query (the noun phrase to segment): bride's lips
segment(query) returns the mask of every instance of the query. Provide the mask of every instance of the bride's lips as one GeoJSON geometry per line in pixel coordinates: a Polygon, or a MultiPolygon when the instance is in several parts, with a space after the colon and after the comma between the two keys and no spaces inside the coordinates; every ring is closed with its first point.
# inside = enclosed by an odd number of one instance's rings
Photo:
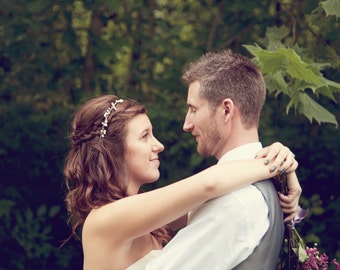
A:
{"type": "Polygon", "coordinates": [[[149,161],[154,162],[155,162],[159,164],[160,164],[159,158],[157,157],[155,158],[154,158],[149,161]]]}

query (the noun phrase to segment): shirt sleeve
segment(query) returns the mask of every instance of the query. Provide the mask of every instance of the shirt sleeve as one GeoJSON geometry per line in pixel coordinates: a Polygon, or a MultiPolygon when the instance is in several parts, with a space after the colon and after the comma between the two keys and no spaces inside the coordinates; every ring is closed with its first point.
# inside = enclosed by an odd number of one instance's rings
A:
{"type": "Polygon", "coordinates": [[[177,234],[160,253],[161,254],[147,264],[145,270],[204,269],[231,269],[247,258],[259,243],[269,226],[268,215],[268,208],[262,195],[255,187],[250,186],[212,200],[206,203],[201,207],[190,214],[188,225],[177,233],[177,234]]]}

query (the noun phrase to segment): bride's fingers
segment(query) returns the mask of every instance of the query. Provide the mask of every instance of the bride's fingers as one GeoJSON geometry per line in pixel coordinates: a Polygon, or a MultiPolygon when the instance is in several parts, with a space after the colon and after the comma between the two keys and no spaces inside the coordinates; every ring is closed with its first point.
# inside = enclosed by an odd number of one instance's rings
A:
{"type": "Polygon", "coordinates": [[[280,169],[279,169],[281,173],[287,173],[287,174],[291,172],[296,170],[299,164],[298,163],[294,158],[293,158],[285,160],[280,166],[280,169]]]}
{"type": "Polygon", "coordinates": [[[299,198],[298,193],[289,195],[287,196],[279,192],[280,203],[281,207],[287,210],[288,211],[296,211],[298,206],[299,198]]]}
{"type": "Polygon", "coordinates": [[[271,172],[273,172],[277,170],[280,173],[285,173],[287,174],[296,170],[298,166],[298,162],[294,159],[284,160],[282,160],[282,157],[277,156],[274,160],[269,163],[269,168],[271,172]]]}
{"type": "Polygon", "coordinates": [[[295,215],[295,213],[292,213],[290,214],[284,218],[284,222],[288,222],[293,219],[294,219],[295,215]]]}
{"type": "Polygon", "coordinates": [[[277,142],[276,142],[271,145],[272,146],[265,147],[259,151],[258,152],[256,156],[258,158],[264,158],[264,157],[268,160],[268,164],[274,157],[276,157],[280,151],[284,146],[281,143],[277,142]]]}
{"type": "Polygon", "coordinates": [[[262,149],[257,153],[256,158],[265,158],[265,163],[266,165],[270,163],[271,168],[269,169],[272,171],[279,169],[282,173],[286,171],[294,171],[297,167],[298,163],[296,163],[295,156],[293,152],[291,152],[289,148],[284,146],[281,143],[278,142],[274,143],[270,146],[262,149]]]}

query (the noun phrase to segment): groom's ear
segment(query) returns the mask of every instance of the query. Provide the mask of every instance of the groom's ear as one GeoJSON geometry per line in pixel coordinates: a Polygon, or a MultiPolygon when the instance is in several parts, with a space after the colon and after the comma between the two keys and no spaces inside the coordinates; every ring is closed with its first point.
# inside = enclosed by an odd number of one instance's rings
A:
{"type": "Polygon", "coordinates": [[[234,114],[235,107],[234,102],[230,99],[228,98],[223,100],[223,109],[225,120],[229,121],[232,117],[234,114]]]}

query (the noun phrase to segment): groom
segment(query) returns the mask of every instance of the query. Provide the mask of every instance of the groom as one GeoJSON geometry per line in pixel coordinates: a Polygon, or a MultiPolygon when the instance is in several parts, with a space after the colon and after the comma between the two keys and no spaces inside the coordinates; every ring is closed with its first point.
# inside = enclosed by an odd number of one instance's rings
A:
{"type": "MultiPolygon", "coordinates": [[[[161,252],[160,256],[152,260],[145,269],[201,269],[205,270],[246,269],[258,269],[271,270],[275,269],[283,239],[284,228],[283,217],[277,194],[271,180],[267,180],[253,185],[246,186],[233,192],[210,201],[189,213],[188,225],[180,231],[161,252]]],[[[183,127],[184,131],[189,132],[195,137],[197,144],[197,151],[202,156],[214,156],[220,162],[243,159],[252,159],[262,146],[259,141],[258,130],[260,114],[265,101],[266,89],[263,77],[257,67],[247,58],[229,51],[224,51],[217,53],[207,53],[198,60],[190,65],[184,74],[182,79],[189,85],[187,100],[188,109],[183,127]]],[[[301,190],[292,190],[296,197],[300,195],[301,190]]]]}

